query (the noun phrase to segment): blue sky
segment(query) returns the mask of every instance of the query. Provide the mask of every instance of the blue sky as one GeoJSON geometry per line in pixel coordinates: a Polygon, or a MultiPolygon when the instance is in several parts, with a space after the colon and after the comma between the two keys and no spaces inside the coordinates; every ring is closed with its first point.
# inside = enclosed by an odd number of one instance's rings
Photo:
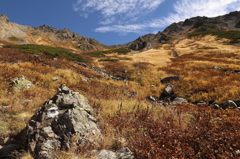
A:
{"type": "Polygon", "coordinates": [[[214,17],[219,15],[223,15],[232,11],[240,11],[240,0],[5,0],[1,2],[0,9],[0,14],[7,14],[11,22],[36,27],[40,26],[44,24],[59,29],[68,28],[72,31],[87,37],[93,38],[106,45],[123,44],[134,40],[140,36],[150,33],[157,33],[158,31],[162,31],[169,25],[174,22],[179,22],[191,17],[200,16],[214,17]]]}

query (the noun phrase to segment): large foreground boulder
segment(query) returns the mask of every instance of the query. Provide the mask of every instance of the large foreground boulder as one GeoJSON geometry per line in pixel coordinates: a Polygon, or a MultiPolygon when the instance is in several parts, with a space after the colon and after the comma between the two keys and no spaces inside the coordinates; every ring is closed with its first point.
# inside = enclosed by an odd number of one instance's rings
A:
{"type": "Polygon", "coordinates": [[[50,159],[54,158],[54,152],[61,150],[72,150],[75,148],[84,146],[89,144],[94,145],[98,145],[102,140],[102,135],[98,126],[97,121],[92,115],[92,111],[93,111],[86,98],[80,94],[71,90],[64,84],[58,88],[58,93],[52,98],[45,102],[40,110],[31,118],[24,131],[22,136],[23,144],[24,148],[28,150],[32,154],[35,159],[50,159]]]}

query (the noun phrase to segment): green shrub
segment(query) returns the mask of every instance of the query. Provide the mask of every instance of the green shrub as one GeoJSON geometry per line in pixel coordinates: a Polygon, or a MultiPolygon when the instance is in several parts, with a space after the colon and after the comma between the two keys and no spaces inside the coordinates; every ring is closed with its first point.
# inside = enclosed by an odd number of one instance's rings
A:
{"type": "Polygon", "coordinates": [[[232,40],[229,42],[232,43],[238,43],[240,38],[240,31],[228,31],[215,29],[208,26],[203,26],[201,27],[200,27],[194,31],[194,32],[189,35],[189,37],[197,36],[202,35],[215,35],[219,38],[218,39],[224,38],[232,40]]]}
{"type": "Polygon", "coordinates": [[[31,35],[36,36],[40,35],[39,34],[38,32],[32,32],[31,35]]]}
{"type": "Polygon", "coordinates": [[[32,54],[38,54],[36,55],[43,54],[48,55],[54,57],[67,58],[65,59],[81,62],[88,62],[79,55],[71,52],[63,48],[58,47],[54,47],[42,45],[30,44],[24,44],[22,45],[7,45],[3,47],[9,48],[13,48],[11,47],[18,48],[19,50],[19,51],[32,54]]]}
{"type": "Polygon", "coordinates": [[[119,58],[119,60],[133,60],[130,58],[119,58]]]}
{"type": "Polygon", "coordinates": [[[21,39],[13,36],[8,38],[10,39],[9,40],[18,42],[22,42],[25,41],[21,39]]]}
{"type": "Polygon", "coordinates": [[[108,50],[102,51],[96,51],[84,53],[85,54],[89,56],[96,57],[105,57],[105,54],[110,54],[114,53],[121,54],[126,54],[132,51],[129,49],[123,48],[119,48],[117,49],[108,50]]]}
{"type": "Polygon", "coordinates": [[[131,60],[131,58],[117,58],[119,59],[114,58],[110,59],[112,58],[107,58],[103,59],[99,59],[98,61],[113,61],[126,60],[131,60]]]}
{"type": "Polygon", "coordinates": [[[112,59],[108,58],[106,59],[100,59],[97,61],[114,61],[112,62],[116,61],[119,61],[119,59],[112,59]]]}
{"type": "Polygon", "coordinates": [[[219,49],[216,47],[207,47],[203,46],[205,47],[197,48],[200,49],[219,49]]]}

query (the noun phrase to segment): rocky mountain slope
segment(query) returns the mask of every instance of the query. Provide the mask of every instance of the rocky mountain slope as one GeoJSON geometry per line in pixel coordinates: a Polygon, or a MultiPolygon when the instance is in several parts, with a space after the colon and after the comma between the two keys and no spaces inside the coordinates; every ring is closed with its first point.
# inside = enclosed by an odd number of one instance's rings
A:
{"type": "Polygon", "coordinates": [[[8,15],[0,15],[0,38],[3,40],[11,41],[12,42],[22,44],[35,44],[46,45],[62,47],[68,48],[73,50],[84,51],[93,50],[97,50],[105,48],[106,46],[100,43],[94,39],[85,37],[73,32],[72,32],[68,29],[67,28],[58,30],[58,29],[53,28],[46,25],[43,25],[39,27],[35,27],[25,26],[10,22],[8,17],[6,16],[8,15]]]}
{"type": "MultiPolygon", "coordinates": [[[[1,40],[0,55],[0,158],[12,159],[19,158],[27,159],[40,158],[55,158],[59,159],[74,158],[120,159],[185,158],[240,158],[240,129],[239,124],[240,110],[240,48],[237,44],[240,38],[240,31],[234,31],[226,29],[218,29],[209,23],[205,23],[197,28],[192,28],[195,24],[188,25],[184,31],[175,32],[173,26],[172,35],[160,31],[157,35],[149,34],[137,39],[134,48],[140,46],[144,41],[154,43],[151,48],[135,53],[124,48],[76,54],[61,48],[38,45],[25,45],[20,41],[15,45],[9,46],[7,41],[1,40]]],[[[53,35],[59,39],[77,40],[79,37],[73,33],[68,33],[67,29],[60,33],[55,29],[44,25],[37,28],[29,28],[46,35],[53,35]]],[[[5,16],[1,16],[3,25],[14,26],[11,35],[13,41],[21,38],[15,36],[29,30],[28,26],[21,28],[16,24],[10,23],[5,16]]],[[[237,17],[235,12],[230,14],[231,20],[237,17]]],[[[52,42],[52,46],[61,44],[52,42]]],[[[237,25],[226,20],[230,24],[237,25]]],[[[182,23],[178,23],[182,28],[182,23]]]]}
{"type": "Polygon", "coordinates": [[[240,13],[239,11],[235,11],[225,15],[211,18],[205,17],[199,17],[201,16],[191,18],[186,20],[182,22],[174,23],[167,27],[163,32],[164,33],[168,35],[181,35],[179,34],[201,27],[199,26],[207,25],[212,28],[214,28],[220,30],[240,30],[240,13]]]}
{"type": "Polygon", "coordinates": [[[189,32],[191,32],[200,27],[205,25],[211,28],[213,28],[219,30],[234,30],[239,31],[240,29],[240,13],[239,11],[235,11],[225,15],[211,18],[205,17],[200,17],[200,16],[187,19],[184,21],[176,23],[171,24],[171,25],[165,28],[163,32],[159,32],[156,34],[147,34],[139,38],[132,42],[123,45],[133,50],[141,50],[146,47],[151,47],[156,43],[167,43],[170,39],[168,38],[173,37],[179,38],[177,37],[181,36],[185,36],[189,34],[189,32]]]}

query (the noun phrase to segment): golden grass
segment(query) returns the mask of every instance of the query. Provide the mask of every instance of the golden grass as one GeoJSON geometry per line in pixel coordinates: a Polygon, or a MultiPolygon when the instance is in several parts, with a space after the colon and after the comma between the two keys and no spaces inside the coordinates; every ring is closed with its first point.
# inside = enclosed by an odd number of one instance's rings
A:
{"type": "MultiPolygon", "coordinates": [[[[134,149],[134,140],[137,146],[141,146],[151,141],[148,134],[154,134],[153,130],[157,132],[164,132],[157,126],[168,127],[172,127],[168,133],[176,129],[182,132],[190,132],[189,128],[194,129],[193,125],[203,120],[198,113],[198,109],[190,105],[184,105],[182,109],[174,107],[161,107],[153,105],[145,99],[147,96],[152,95],[159,96],[166,84],[160,84],[159,78],[171,75],[180,75],[180,81],[173,81],[174,90],[177,95],[185,98],[190,102],[215,100],[217,102],[224,102],[227,100],[239,100],[240,88],[239,75],[231,74],[235,70],[240,70],[240,62],[238,58],[239,48],[222,44],[221,40],[215,41],[213,36],[208,36],[197,39],[184,39],[177,44],[171,45],[170,48],[175,50],[184,58],[180,59],[174,58],[168,44],[158,49],[153,49],[134,55],[113,55],[117,57],[130,57],[132,60],[113,62],[98,62],[96,59],[93,65],[101,67],[116,75],[129,77],[131,81],[113,81],[105,78],[90,69],[86,69],[72,62],[62,59],[55,61],[45,56],[41,56],[42,62],[32,60],[30,56],[19,53],[14,56],[16,60],[14,63],[6,62],[10,57],[6,58],[4,52],[11,51],[15,54],[14,50],[10,50],[5,49],[0,56],[0,70],[0,106],[9,105],[9,108],[0,111],[0,116],[5,124],[2,135],[9,134],[15,134],[22,130],[30,118],[42,104],[56,93],[56,89],[60,84],[64,83],[74,91],[81,93],[89,100],[95,111],[95,117],[99,120],[105,138],[101,148],[116,150],[120,148],[125,144],[134,149]],[[20,92],[14,92],[9,89],[9,79],[22,75],[34,83],[36,87],[20,92]],[[125,91],[138,92],[138,96],[132,97],[125,91]],[[202,47],[215,47],[219,49],[199,49],[196,49],[202,47]],[[218,66],[226,70],[214,70],[213,66],[218,66]],[[59,77],[60,82],[52,80],[52,77],[59,77]],[[81,78],[91,79],[91,82],[84,82],[81,78]],[[126,139],[126,143],[120,141],[121,138],[126,139]],[[22,58],[28,58],[27,62],[22,58]],[[125,69],[128,73],[123,73],[125,69]]],[[[74,152],[58,152],[58,158],[65,158],[74,157],[83,158],[87,156],[82,155],[78,155],[74,152]]],[[[200,108],[204,117],[210,109],[200,108]]],[[[157,141],[152,141],[148,146],[151,150],[151,145],[157,141]]],[[[144,155],[145,152],[139,150],[140,154],[144,155]]],[[[26,153],[26,159],[31,156],[26,153]]]]}
{"type": "Polygon", "coordinates": [[[155,50],[157,49],[151,49],[147,51],[142,52],[140,53],[127,56],[128,57],[133,59],[133,61],[129,61],[130,63],[141,62],[146,62],[153,63],[151,64],[161,67],[159,66],[164,66],[168,64],[170,62],[171,62],[170,58],[172,58],[172,55],[170,50],[166,50],[161,48],[162,49],[155,50]]]}

